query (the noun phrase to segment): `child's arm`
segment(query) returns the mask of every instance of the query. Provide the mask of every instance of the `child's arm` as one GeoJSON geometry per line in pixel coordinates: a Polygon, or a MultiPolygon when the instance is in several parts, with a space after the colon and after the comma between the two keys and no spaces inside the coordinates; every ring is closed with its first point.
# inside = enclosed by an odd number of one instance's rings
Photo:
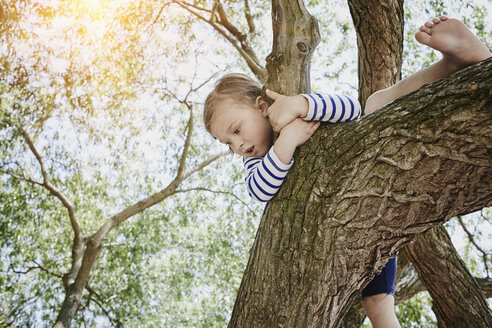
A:
{"type": "Polygon", "coordinates": [[[299,117],[309,121],[322,121],[335,123],[349,121],[360,117],[361,113],[361,107],[358,101],[347,96],[335,94],[318,93],[316,94],[305,94],[294,96],[285,96],[267,89],[267,95],[275,101],[267,110],[268,116],[274,130],[278,132],[290,122],[299,117]]]}
{"type": "MultiPolygon", "coordinates": [[[[313,95],[298,95],[296,100],[302,100],[307,106],[303,120],[296,120],[285,125],[280,131],[280,133],[274,145],[264,158],[260,157],[254,157],[244,158],[244,165],[247,175],[245,180],[247,184],[249,193],[252,198],[264,202],[269,201],[279,189],[293,162],[292,156],[297,146],[305,142],[316,129],[319,124],[311,122],[305,122],[305,120],[314,120],[332,122],[336,122],[349,121],[360,117],[361,109],[358,101],[345,96],[332,95],[326,94],[315,94],[313,95]],[[299,128],[303,126],[296,123],[301,123],[312,124],[310,128],[315,128],[308,137],[307,131],[299,128]],[[304,135],[306,137],[303,142],[301,137],[304,135]]],[[[272,106],[277,105],[279,109],[294,103],[289,101],[276,102],[272,106]]],[[[292,97],[281,96],[285,100],[292,97]]]]}
{"type": "Polygon", "coordinates": [[[290,163],[296,148],[304,143],[309,139],[319,126],[321,122],[307,122],[297,117],[295,120],[289,123],[281,130],[279,135],[273,146],[275,152],[280,161],[281,161],[285,164],[290,163]]]}
{"type": "Polygon", "coordinates": [[[308,140],[319,126],[320,122],[307,122],[300,119],[296,119],[283,128],[279,136],[272,147],[264,158],[256,157],[244,158],[244,164],[247,174],[246,181],[250,195],[255,199],[264,202],[269,201],[274,195],[280,187],[285,177],[293,162],[292,157],[296,147],[302,144],[308,140]]]}
{"type": "Polygon", "coordinates": [[[276,155],[273,146],[265,156],[266,157],[244,157],[244,167],[246,171],[246,176],[245,181],[247,185],[249,194],[252,198],[261,202],[266,202],[270,200],[278,190],[294,161],[291,161],[287,166],[281,162],[276,155]]]}

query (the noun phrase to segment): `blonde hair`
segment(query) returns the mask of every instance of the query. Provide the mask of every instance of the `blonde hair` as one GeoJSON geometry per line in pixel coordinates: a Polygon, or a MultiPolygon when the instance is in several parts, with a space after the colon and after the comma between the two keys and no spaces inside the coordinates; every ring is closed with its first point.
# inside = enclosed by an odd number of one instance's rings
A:
{"type": "Polygon", "coordinates": [[[235,73],[231,73],[223,76],[216,82],[214,89],[206,98],[204,106],[203,118],[206,130],[211,133],[210,129],[211,125],[212,117],[214,113],[217,102],[224,98],[232,98],[237,101],[242,103],[255,104],[257,97],[261,95],[262,87],[260,84],[245,74],[235,73]]]}

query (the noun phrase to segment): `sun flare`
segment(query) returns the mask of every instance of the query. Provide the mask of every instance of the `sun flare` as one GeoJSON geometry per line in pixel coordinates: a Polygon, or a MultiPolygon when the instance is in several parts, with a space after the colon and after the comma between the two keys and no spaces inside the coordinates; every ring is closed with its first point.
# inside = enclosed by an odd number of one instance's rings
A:
{"type": "Polygon", "coordinates": [[[104,0],[78,0],[79,8],[86,12],[90,14],[100,14],[100,13],[103,8],[104,4],[104,0]]]}

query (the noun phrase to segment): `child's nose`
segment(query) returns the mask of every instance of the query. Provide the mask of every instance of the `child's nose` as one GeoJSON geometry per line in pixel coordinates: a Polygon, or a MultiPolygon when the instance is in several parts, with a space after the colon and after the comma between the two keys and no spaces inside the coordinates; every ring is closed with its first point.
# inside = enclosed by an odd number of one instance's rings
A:
{"type": "Polygon", "coordinates": [[[232,139],[233,144],[236,148],[238,150],[242,150],[242,145],[243,147],[244,143],[241,137],[240,136],[235,136],[233,141],[232,139]]]}

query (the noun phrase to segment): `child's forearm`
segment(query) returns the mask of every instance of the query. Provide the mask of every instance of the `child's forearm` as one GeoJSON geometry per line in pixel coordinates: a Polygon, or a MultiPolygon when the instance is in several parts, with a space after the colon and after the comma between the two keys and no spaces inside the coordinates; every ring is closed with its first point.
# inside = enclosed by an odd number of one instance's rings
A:
{"type": "Polygon", "coordinates": [[[294,144],[292,142],[285,134],[280,134],[275,143],[274,144],[273,149],[278,158],[281,162],[285,164],[289,164],[290,163],[294,153],[297,146],[294,144]]]}
{"type": "Polygon", "coordinates": [[[287,165],[282,163],[276,154],[273,147],[272,147],[265,157],[250,157],[244,159],[244,166],[246,173],[246,185],[247,183],[249,193],[252,198],[262,202],[267,202],[276,194],[289,170],[293,163],[293,160],[287,165]]]}
{"type": "Polygon", "coordinates": [[[320,122],[307,122],[298,118],[290,123],[281,130],[279,135],[273,147],[273,151],[282,163],[286,164],[290,163],[292,157],[295,151],[296,147],[305,143],[309,139],[319,126],[320,122]]]}

